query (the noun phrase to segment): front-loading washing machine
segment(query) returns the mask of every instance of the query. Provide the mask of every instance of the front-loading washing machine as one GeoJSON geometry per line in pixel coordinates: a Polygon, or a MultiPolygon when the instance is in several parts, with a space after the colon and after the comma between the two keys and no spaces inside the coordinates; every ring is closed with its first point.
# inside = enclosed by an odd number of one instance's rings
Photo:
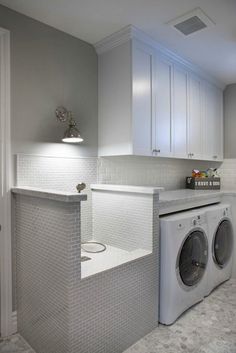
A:
{"type": "Polygon", "coordinates": [[[205,212],[196,210],[195,212],[191,211],[183,212],[161,217],[160,220],[160,290],[159,313],[159,322],[168,325],[173,323],[181,314],[196,303],[201,301],[204,297],[206,285],[206,271],[208,260],[207,223],[206,221],[205,212]]]}
{"type": "Polygon", "coordinates": [[[205,209],[208,226],[209,254],[209,263],[207,277],[207,283],[205,296],[209,295],[213,289],[230,278],[232,273],[233,259],[233,251],[234,235],[232,222],[231,209],[230,204],[220,204],[210,206],[205,209]]]}

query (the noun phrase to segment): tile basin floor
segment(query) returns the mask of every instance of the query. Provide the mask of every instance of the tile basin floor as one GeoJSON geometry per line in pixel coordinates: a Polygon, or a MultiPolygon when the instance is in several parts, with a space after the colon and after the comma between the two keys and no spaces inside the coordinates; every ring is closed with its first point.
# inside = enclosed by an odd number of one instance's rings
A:
{"type": "MultiPolygon", "coordinates": [[[[186,312],[176,323],[168,327],[161,325],[156,329],[128,349],[124,353],[219,353],[236,353],[236,280],[230,280],[218,288],[208,297],[202,302],[186,312]]],[[[0,353],[35,353],[18,334],[0,342],[0,353]]]]}

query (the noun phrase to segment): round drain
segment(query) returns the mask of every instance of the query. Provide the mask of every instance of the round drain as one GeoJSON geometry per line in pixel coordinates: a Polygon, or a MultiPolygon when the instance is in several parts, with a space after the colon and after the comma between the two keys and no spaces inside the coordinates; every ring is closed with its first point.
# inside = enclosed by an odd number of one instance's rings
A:
{"type": "Polygon", "coordinates": [[[82,250],[88,253],[98,253],[102,252],[106,250],[106,245],[102,244],[103,243],[92,241],[87,242],[81,243],[81,246],[82,250]]]}

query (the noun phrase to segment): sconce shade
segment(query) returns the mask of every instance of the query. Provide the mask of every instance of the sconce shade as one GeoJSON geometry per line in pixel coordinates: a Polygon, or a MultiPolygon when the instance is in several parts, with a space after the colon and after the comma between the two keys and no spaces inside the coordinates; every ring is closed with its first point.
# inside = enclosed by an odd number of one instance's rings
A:
{"type": "Polygon", "coordinates": [[[83,139],[80,135],[80,133],[78,129],[77,129],[75,125],[69,125],[68,129],[65,131],[64,136],[62,140],[63,142],[70,143],[78,143],[83,141],[83,139]]]}
{"type": "Polygon", "coordinates": [[[56,116],[58,121],[63,123],[67,122],[68,123],[68,127],[64,134],[64,136],[62,139],[63,142],[70,143],[79,143],[83,141],[83,139],[81,136],[79,131],[76,126],[76,122],[73,117],[72,112],[67,110],[65,107],[61,106],[59,106],[55,111],[56,116]]]}

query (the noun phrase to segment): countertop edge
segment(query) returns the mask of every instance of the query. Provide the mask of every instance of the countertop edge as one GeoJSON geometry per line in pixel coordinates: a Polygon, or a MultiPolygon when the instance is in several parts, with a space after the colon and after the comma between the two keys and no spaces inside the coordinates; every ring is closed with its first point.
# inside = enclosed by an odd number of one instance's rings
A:
{"type": "Polygon", "coordinates": [[[227,196],[231,196],[236,197],[236,190],[226,190],[222,189],[218,190],[196,190],[180,189],[178,190],[166,191],[160,194],[158,205],[159,211],[161,215],[165,214],[169,212],[178,212],[182,210],[186,210],[190,208],[199,207],[207,205],[209,200],[209,204],[215,203],[221,201],[222,197],[227,196]]]}
{"type": "Polygon", "coordinates": [[[91,190],[98,191],[104,191],[119,192],[130,193],[147,194],[151,195],[158,194],[162,191],[164,191],[164,188],[162,187],[141,186],[128,185],[104,184],[103,184],[91,184],[90,186],[91,190]]]}
{"type": "Polygon", "coordinates": [[[12,193],[15,194],[28,196],[57,201],[70,203],[74,202],[74,203],[83,201],[87,200],[87,195],[85,194],[74,193],[57,191],[58,190],[45,189],[26,187],[14,187],[10,189],[12,193]]]}

